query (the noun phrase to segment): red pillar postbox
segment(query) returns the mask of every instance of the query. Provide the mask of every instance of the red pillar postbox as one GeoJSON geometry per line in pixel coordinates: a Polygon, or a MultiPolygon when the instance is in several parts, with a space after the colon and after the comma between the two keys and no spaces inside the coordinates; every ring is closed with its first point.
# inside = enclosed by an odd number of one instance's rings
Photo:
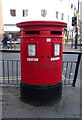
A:
{"type": "Polygon", "coordinates": [[[66,27],[67,24],[62,22],[44,21],[27,21],[29,22],[25,22],[17,23],[17,27],[20,27],[21,48],[21,81],[20,85],[21,95],[21,99],[26,102],[35,105],[46,105],[53,104],[60,101],[62,97],[62,40],[63,36],[62,31],[63,33],[63,28],[66,27]]]}

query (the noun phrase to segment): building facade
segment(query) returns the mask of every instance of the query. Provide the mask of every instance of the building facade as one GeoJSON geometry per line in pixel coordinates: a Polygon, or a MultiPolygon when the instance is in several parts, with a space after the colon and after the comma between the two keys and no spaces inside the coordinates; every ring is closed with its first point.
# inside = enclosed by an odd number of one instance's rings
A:
{"type": "Polygon", "coordinates": [[[82,35],[82,0],[80,3],[80,15],[79,28],[81,29],[79,29],[81,37],[82,35]]]}
{"type": "Polygon", "coordinates": [[[58,1],[52,0],[20,0],[22,1],[18,0],[2,0],[2,4],[3,18],[4,32],[8,34],[11,34],[12,36],[13,37],[18,38],[18,34],[19,28],[16,27],[16,23],[20,22],[29,21],[39,21],[37,20],[41,21],[39,20],[43,21],[41,20],[48,21],[59,21],[66,22],[68,25],[67,30],[69,34],[70,37],[70,31],[73,31],[73,26],[71,24],[72,18],[74,15],[77,9],[77,1],[79,0],[56,0],[58,1]]]}
{"type": "Polygon", "coordinates": [[[0,0],[0,40],[2,40],[2,35],[4,32],[3,18],[2,7],[2,0],[0,0]]]}

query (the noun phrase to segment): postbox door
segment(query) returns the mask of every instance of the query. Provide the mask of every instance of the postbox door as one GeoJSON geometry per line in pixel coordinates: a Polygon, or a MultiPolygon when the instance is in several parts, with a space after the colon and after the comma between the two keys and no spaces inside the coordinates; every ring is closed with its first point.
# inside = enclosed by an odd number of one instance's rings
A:
{"type": "Polygon", "coordinates": [[[36,52],[40,53],[38,55],[40,61],[49,62],[53,61],[54,63],[56,60],[60,60],[61,59],[61,55],[62,51],[61,53],[62,49],[62,44],[61,40],[57,41],[56,42],[54,37],[53,39],[49,38],[50,39],[44,38],[45,39],[41,38],[44,40],[40,40],[40,42],[38,44],[38,51],[36,52]]]}
{"type": "Polygon", "coordinates": [[[27,43],[26,41],[27,46],[26,50],[27,48],[27,61],[35,61],[42,62],[40,61],[44,62],[42,61],[46,62],[51,60],[50,59],[52,56],[52,46],[53,46],[52,42],[46,42],[46,39],[44,38],[39,38],[35,39],[36,38],[32,39],[35,41],[30,41],[30,39],[27,43]]]}

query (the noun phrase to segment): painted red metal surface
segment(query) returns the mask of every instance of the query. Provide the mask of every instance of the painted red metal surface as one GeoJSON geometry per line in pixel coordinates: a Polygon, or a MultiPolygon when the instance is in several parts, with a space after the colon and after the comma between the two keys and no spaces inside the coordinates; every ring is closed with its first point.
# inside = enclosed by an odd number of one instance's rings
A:
{"type": "Polygon", "coordinates": [[[63,22],[53,21],[27,21],[25,22],[18,23],[16,24],[18,27],[22,27],[26,26],[24,27],[28,26],[32,26],[30,25],[35,26],[40,25],[40,26],[44,25],[43,26],[47,25],[45,26],[60,26],[64,27],[65,26],[66,28],[67,24],[63,22]]]}
{"type": "Polygon", "coordinates": [[[40,21],[28,21],[30,22],[26,22],[18,23],[17,26],[20,27],[20,31],[21,45],[21,82],[32,85],[48,85],[58,83],[62,81],[62,40],[63,36],[62,31],[63,33],[63,28],[66,27],[67,24],[66,23],[58,22],[40,21]],[[32,45],[34,47],[31,49],[35,50],[35,55],[31,56],[29,56],[29,51],[30,47],[28,46],[32,45]],[[56,47],[54,49],[54,47],[56,43],[56,47]],[[54,55],[54,51],[56,52],[54,55]],[[58,52],[57,50],[58,48],[58,52]],[[38,32],[35,32],[36,31],[38,32]]]}

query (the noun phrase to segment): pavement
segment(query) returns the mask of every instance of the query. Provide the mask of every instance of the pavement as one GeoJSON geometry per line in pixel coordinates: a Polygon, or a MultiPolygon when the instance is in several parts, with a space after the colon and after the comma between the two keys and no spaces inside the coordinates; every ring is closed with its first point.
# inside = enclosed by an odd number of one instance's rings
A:
{"type": "Polygon", "coordinates": [[[0,85],[0,120],[1,120],[2,116],[2,87],[0,85]]]}
{"type": "Polygon", "coordinates": [[[1,44],[0,47],[0,52],[20,52],[20,44],[16,44],[16,48],[11,48],[13,49],[9,48],[10,49],[7,48],[3,49],[1,44]]]}
{"type": "Polygon", "coordinates": [[[71,43],[67,43],[63,45],[63,51],[82,51],[82,46],[80,47],[79,45],[76,50],[74,46],[72,48],[70,44],[71,43]]]}
{"type": "Polygon", "coordinates": [[[33,106],[27,103],[22,102],[22,100],[20,98],[20,87],[18,86],[3,86],[2,89],[3,93],[2,100],[2,117],[5,118],[38,118],[36,119],[41,118],[72,118],[70,119],[74,118],[78,118],[79,120],[80,116],[80,85],[78,84],[77,83],[76,87],[67,86],[63,86],[62,101],[57,104],[56,104],[49,106],[33,106]]]}
{"type": "MultiPolygon", "coordinates": [[[[81,106],[80,105],[80,81],[77,81],[76,85],[75,87],[69,86],[63,86],[62,98],[61,102],[60,102],[57,104],[55,104],[51,106],[38,106],[36,107],[31,105],[27,103],[22,102],[22,100],[20,98],[20,86],[12,85],[14,86],[9,85],[9,86],[6,85],[0,86],[0,118],[5,118],[9,120],[10,117],[13,120],[13,118],[15,118],[14,120],[19,120],[20,118],[22,119],[27,118],[25,119],[34,118],[32,119],[36,118],[38,120],[42,118],[52,118],[57,119],[55,118],[59,118],[63,119],[62,118],[66,120],[66,119],[70,118],[70,120],[72,119],[76,119],[79,120],[81,116],[80,113],[81,106]]],[[[64,45],[64,51],[75,51],[75,49],[71,49],[70,50],[69,45],[64,45]]],[[[12,51],[19,51],[20,53],[20,50],[18,49],[12,51]]]]}

